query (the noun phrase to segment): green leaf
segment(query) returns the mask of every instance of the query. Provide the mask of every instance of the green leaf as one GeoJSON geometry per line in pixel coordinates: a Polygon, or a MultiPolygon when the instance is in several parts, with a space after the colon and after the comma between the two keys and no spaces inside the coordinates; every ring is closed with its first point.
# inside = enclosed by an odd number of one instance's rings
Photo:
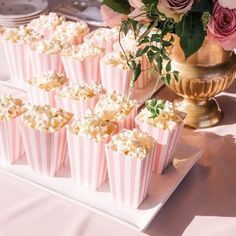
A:
{"type": "Polygon", "coordinates": [[[166,63],[166,72],[170,72],[171,70],[171,61],[168,61],[167,65],[166,63]]]}
{"type": "Polygon", "coordinates": [[[146,43],[148,43],[150,41],[149,37],[144,37],[139,43],[139,45],[146,43]]]}
{"type": "Polygon", "coordinates": [[[151,46],[151,48],[153,51],[160,52],[160,48],[159,48],[155,46],[151,46]]]}
{"type": "Polygon", "coordinates": [[[169,74],[167,74],[166,77],[166,81],[169,86],[171,79],[171,75],[169,74]]]}
{"type": "Polygon", "coordinates": [[[139,76],[140,76],[141,72],[141,66],[140,62],[137,66],[136,64],[136,67],[133,72],[133,77],[131,81],[131,87],[134,87],[134,85],[139,76]]]}
{"type": "Polygon", "coordinates": [[[151,50],[150,49],[147,53],[148,60],[151,62],[152,62],[155,56],[155,53],[151,50]]]}
{"type": "Polygon", "coordinates": [[[200,13],[190,13],[192,14],[185,15],[182,20],[179,24],[181,24],[176,28],[178,28],[178,32],[177,33],[180,37],[180,45],[184,52],[185,56],[186,59],[196,52],[198,51],[198,50],[202,45],[206,35],[206,31],[204,30],[203,25],[201,19],[202,14],[200,13]]]}
{"type": "Polygon", "coordinates": [[[152,42],[160,42],[160,36],[157,34],[152,34],[151,39],[152,42]]]}
{"type": "Polygon", "coordinates": [[[162,66],[163,62],[163,61],[162,57],[158,57],[157,63],[158,65],[158,72],[161,74],[162,73],[163,65],[162,66]]]}
{"type": "Polygon", "coordinates": [[[156,118],[164,108],[164,104],[163,100],[155,99],[150,99],[146,101],[145,106],[147,109],[147,110],[151,112],[151,116],[148,118],[156,118]]]}
{"type": "Polygon", "coordinates": [[[148,49],[149,51],[150,46],[147,46],[143,49],[139,48],[136,53],[136,57],[140,57],[144,54],[147,53],[148,49]]]}
{"type": "Polygon", "coordinates": [[[176,73],[175,74],[174,72],[174,77],[175,81],[177,81],[178,83],[179,77],[176,73]]]}
{"type": "Polygon", "coordinates": [[[140,57],[141,56],[143,51],[142,48],[139,48],[136,53],[136,57],[140,57]]]}
{"type": "Polygon", "coordinates": [[[128,22],[127,21],[123,21],[121,27],[121,32],[124,32],[125,36],[127,35],[129,29],[128,26],[128,22]]]}
{"type": "Polygon", "coordinates": [[[212,1],[208,0],[197,0],[199,1],[195,1],[194,5],[192,7],[191,12],[209,12],[211,13],[213,9],[213,6],[212,1]]]}
{"type": "Polygon", "coordinates": [[[129,14],[130,12],[130,8],[129,1],[127,0],[118,0],[120,1],[114,0],[103,0],[103,2],[101,2],[110,8],[114,11],[124,14],[129,14]]]}

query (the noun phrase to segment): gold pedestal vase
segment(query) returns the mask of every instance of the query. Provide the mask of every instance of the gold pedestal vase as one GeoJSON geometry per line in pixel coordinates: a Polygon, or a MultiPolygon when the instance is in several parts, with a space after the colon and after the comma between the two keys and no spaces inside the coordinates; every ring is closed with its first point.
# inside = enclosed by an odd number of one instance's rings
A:
{"type": "Polygon", "coordinates": [[[205,40],[202,47],[194,54],[186,60],[183,52],[179,45],[179,39],[175,37],[175,42],[171,52],[172,64],[172,70],[176,70],[180,72],[179,80],[175,81],[173,77],[169,86],[169,88],[182,97],[175,100],[174,102],[181,111],[185,112],[187,116],[185,120],[185,124],[194,128],[203,128],[213,126],[220,122],[222,116],[222,112],[214,96],[215,96],[230,86],[234,80],[236,72],[236,57],[233,52],[226,51],[222,48],[205,40]]]}

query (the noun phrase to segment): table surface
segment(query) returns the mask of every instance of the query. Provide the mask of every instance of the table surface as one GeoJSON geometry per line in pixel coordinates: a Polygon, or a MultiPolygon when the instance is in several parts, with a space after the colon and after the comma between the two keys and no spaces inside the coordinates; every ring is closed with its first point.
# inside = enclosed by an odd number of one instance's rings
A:
{"type": "MultiPolygon", "coordinates": [[[[0,173],[0,236],[13,236],[17,235],[26,236],[79,236],[88,235],[139,236],[143,235],[158,236],[173,236],[177,235],[192,236],[207,236],[236,235],[236,123],[236,80],[233,85],[226,91],[220,94],[217,99],[224,113],[224,118],[222,122],[215,127],[202,130],[193,130],[185,127],[181,137],[183,142],[190,144],[205,150],[203,156],[193,168],[167,202],[144,233],[140,233],[89,210],[55,196],[43,190],[11,177],[6,174],[0,173]]],[[[158,97],[172,100],[176,97],[168,88],[164,88],[158,93],[158,97]]],[[[8,72],[6,61],[0,48],[0,73],[6,75],[8,72]]]]}

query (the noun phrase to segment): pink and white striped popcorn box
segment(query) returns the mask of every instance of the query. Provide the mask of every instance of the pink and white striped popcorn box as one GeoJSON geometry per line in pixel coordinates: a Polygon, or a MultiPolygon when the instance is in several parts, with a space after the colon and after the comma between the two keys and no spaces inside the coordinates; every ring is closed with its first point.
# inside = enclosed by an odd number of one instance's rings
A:
{"type": "Polygon", "coordinates": [[[105,149],[108,172],[109,182],[111,192],[113,200],[121,204],[134,208],[138,208],[147,195],[148,186],[150,181],[152,171],[153,159],[153,147],[143,160],[135,157],[130,157],[118,152],[111,150],[106,147],[105,149]]]}
{"type": "MultiPolygon", "coordinates": [[[[109,39],[111,40],[99,39],[99,37],[93,37],[94,33],[95,32],[90,32],[90,33],[84,36],[84,42],[87,42],[104,49],[106,53],[112,52],[113,50],[113,45],[116,41],[117,43],[118,37],[113,37],[109,39]]],[[[104,28],[100,28],[97,30],[102,29],[104,28]]]]}
{"type": "MultiPolygon", "coordinates": [[[[47,91],[44,90],[39,88],[38,87],[33,85],[28,82],[26,85],[27,89],[28,96],[30,103],[34,104],[35,105],[49,105],[52,107],[56,107],[56,101],[55,96],[57,92],[57,90],[47,91]]],[[[59,89],[65,85],[67,84],[65,84],[58,88],[59,89]]]]}
{"type": "Polygon", "coordinates": [[[67,136],[69,155],[71,170],[72,179],[76,182],[84,186],[93,189],[91,190],[96,190],[104,183],[107,178],[107,170],[105,154],[105,144],[109,141],[110,137],[101,142],[97,142],[88,138],[74,134],[67,130],[67,136]]]}
{"type": "Polygon", "coordinates": [[[139,77],[135,83],[135,88],[140,89],[141,89],[147,86],[148,83],[150,82],[149,77],[149,73],[148,68],[149,70],[150,65],[146,57],[146,56],[143,55],[141,58],[141,69],[142,71],[139,77]]]}
{"type": "Polygon", "coordinates": [[[20,133],[20,126],[18,117],[13,119],[4,121],[0,121],[0,154],[3,159],[9,164],[13,163],[17,160],[24,156],[24,150],[22,141],[20,133]]]}
{"type": "MultiPolygon", "coordinates": [[[[113,51],[113,47],[114,41],[112,40],[107,41],[105,40],[99,40],[95,41],[95,40],[91,42],[91,43],[104,49],[106,53],[112,52],[113,51]]],[[[89,34],[85,36],[84,39],[85,42],[90,42],[90,38],[89,37],[90,35],[89,34]]]]}
{"type": "Polygon", "coordinates": [[[156,144],[154,154],[153,170],[155,173],[162,174],[164,171],[172,161],[173,160],[175,151],[178,143],[182,128],[183,128],[184,124],[183,120],[174,130],[170,131],[157,127],[154,127],[149,124],[142,122],[136,117],[135,120],[136,123],[138,128],[144,132],[146,132],[154,138],[156,139],[156,144]]]}
{"type": "Polygon", "coordinates": [[[85,83],[90,83],[93,81],[97,83],[100,83],[101,79],[100,78],[100,69],[99,65],[100,61],[100,55],[96,55],[83,60],[82,61],[71,57],[65,56],[61,56],[62,60],[65,70],[67,76],[70,80],[71,82],[76,84],[85,83]]]}
{"type": "Polygon", "coordinates": [[[28,80],[32,77],[32,70],[31,61],[28,55],[29,48],[27,44],[13,43],[6,40],[2,38],[2,40],[7,60],[9,68],[11,78],[19,82],[23,85],[28,80]]]}
{"type": "Polygon", "coordinates": [[[138,108],[136,105],[132,110],[127,116],[125,119],[121,120],[122,121],[115,122],[117,128],[116,131],[117,134],[120,130],[125,129],[131,129],[135,128],[136,124],[135,123],[135,117],[137,116],[137,112],[138,108]]]}
{"type": "MultiPolygon", "coordinates": [[[[141,58],[141,69],[142,71],[139,77],[135,83],[135,88],[140,89],[141,89],[147,86],[147,85],[150,81],[149,80],[149,74],[148,70],[150,66],[149,62],[146,56],[144,54],[141,58]]],[[[121,48],[119,42],[115,42],[113,45],[113,50],[116,51],[121,51],[121,48]]]]}
{"type": "Polygon", "coordinates": [[[54,97],[56,93],[56,91],[46,91],[39,88],[29,83],[27,83],[27,90],[28,96],[30,103],[34,104],[35,105],[50,105],[51,107],[55,107],[56,105],[55,99],[54,97]]]}
{"type": "Polygon", "coordinates": [[[128,96],[130,91],[130,84],[132,75],[132,71],[129,69],[123,69],[112,66],[105,63],[101,60],[100,64],[101,76],[102,84],[105,90],[108,92],[116,91],[118,94],[128,96]]]}
{"type": "Polygon", "coordinates": [[[57,172],[64,164],[68,154],[67,150],[66,131],[65,127],[55,132],[46,132],[34,129],[21,125],[20,128],[22,139],[26,154],[26,158],[28,163],[32,170],[38,173],[50,176],[54,176],[57,172]]]}
{"type": "Polygon", "coordinates": [[[64,67],[62,62],[60,54],[46,54],[40,53],[31,49],[29,49],[30,60],[31,60],[32,65],[32,69],[33,75],[40,75],[45,73],[49,71],[53,71],[59,73],[65,73],[64,67]]]}
{"type": "Polygon", "coordinates": [[[68,98],[62,97],[56,94],[55,97],[56,107],[58,107],[64,110],[73,114],[75,118],[79,118],[85,116],[87,110],[91,109],[91,110],[95,108],[96,103],[99,101],[100,95],[100,94],[97,95],[91,98],[89,98],[85,100],[73,100],[68,98]]]}

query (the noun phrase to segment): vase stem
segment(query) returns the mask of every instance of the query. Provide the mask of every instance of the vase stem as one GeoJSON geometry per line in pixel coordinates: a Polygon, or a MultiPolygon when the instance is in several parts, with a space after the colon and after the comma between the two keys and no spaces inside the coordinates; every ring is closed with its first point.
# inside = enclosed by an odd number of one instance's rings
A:
{"type": "Polygon", "coordinates": [[[206,99],[196,100],[185,98],[179,98],[174,101],[175,106],[181,111],[186,113],[187,115],[185,120],[185,124],[193,128],[201,128],[210,127],[215,125],[221,121],[222,117],[222,113],[220,108],[217,102],[214,98],[206,99]]]}

